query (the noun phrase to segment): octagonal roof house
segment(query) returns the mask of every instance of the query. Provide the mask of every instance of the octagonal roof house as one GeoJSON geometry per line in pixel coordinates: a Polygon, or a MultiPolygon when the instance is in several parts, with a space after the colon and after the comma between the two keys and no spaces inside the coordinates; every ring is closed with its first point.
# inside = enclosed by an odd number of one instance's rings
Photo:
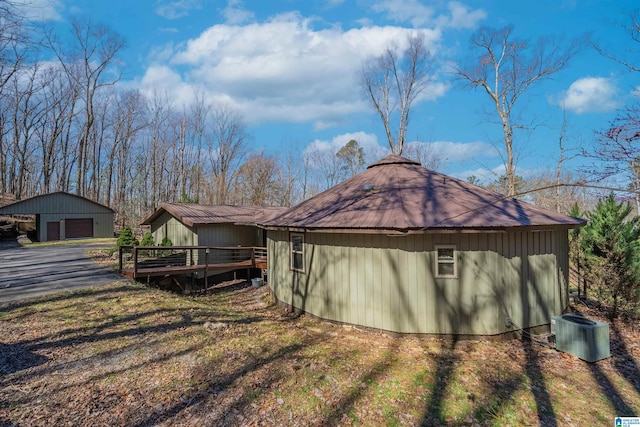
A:
{"type": "Polygon", "coordinates": [[[552,316],[560,314],[568,305],[568,230],[585,224],[583,219],[565,216],[424,168],[417,162],[395,155],[391,155],[371,165],[363,172],[263,223],[267,230],[269,258],[269,286],[277,299],[288,306],[326,319],[401,333],[416,333],[464,336],[491,336],[512,332],[514,327],[532,330],[547,329],[552,316]]]}

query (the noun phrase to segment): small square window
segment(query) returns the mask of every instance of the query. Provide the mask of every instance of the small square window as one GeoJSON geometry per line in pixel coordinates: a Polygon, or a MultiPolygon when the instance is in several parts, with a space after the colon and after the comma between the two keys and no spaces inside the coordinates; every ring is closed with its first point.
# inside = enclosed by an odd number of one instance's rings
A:
{"type": "Polygon", "coordinates": [[[457,273],[456,250],[455,246],[436,246],[436,277],[445,278],[453,278],[457,277],[457,273]]]}
{"type": "Polygon", "coordinates": [[[290,236],[290,268],[295,271],[305,272],[304,240],[304,234],[292,233],[290,236]]]}

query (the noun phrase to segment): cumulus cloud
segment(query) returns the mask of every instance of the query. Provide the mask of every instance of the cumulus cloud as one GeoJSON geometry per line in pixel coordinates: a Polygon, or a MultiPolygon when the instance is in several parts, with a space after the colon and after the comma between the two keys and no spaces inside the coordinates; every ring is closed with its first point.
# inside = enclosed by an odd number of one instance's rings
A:
{"type": "Polygon", "coordinates": [[[479,22],[487,17],[487,12],[482,9],[470,10],[464,5],[456,1],[451,1],[448,6],[451,15],[447,20],[443,22],[443,26],[461,29],[471,29],[476,27],[479,23],[479,22]]]}
{"type": "Polygon", "coordinates": [[[166,96],[173,101],[176,106],[187,105],[191,102],[194,92],[193,87],[183,82],[180,75],[170,68],[166,66],[155,65],[148,68],[144,76],[135,87],[139,89],[143,93],[150,99],[157,95],[161,95],[166,96]]]}
{"type": "MultiPolygon", "coordinates": [[[[371,110],[363,98],[359,84],[362,62],[367,58],[380,55],[389,44],[396,43],[401,50],[409,35],[418,31],[425,37],[426,47],[436,53],[441,36],[439,31],[431,29],[417,30],[392,26],[359,28],[344,30],[336,26],[314,29],[317,22],[294,12],[277,15],[264,22],[241,25],[221,24],[210,27],[199,36],[181,45],[171,46],[158,50],[162,55],[158,62],[180,76],[180,83],[167,90],[182,91],[187,86],[205,87],[208,98],[226,97],[231,100],[248,122],[274,121],[295,122],[313,121],[315,129],[323,129],[345,120],[346,115],[371,110]]],[[[449,86],[435,80],[416,103],[442,97],[449,86]]]]}
{"type": "Polygon", "coordinates": [[[62,8],[61,0],[13,0],[11,4],[15,5],[28,20],[35,21],[57,21],[62,19],[62,18],[59,12],[62,8]]]}
{"type": "Polygon", "coordinates": [[[500,156],[494,146],[485,142],[478,141],[466,143],[446,141],[435,141],[437,142],[422,143],[426,149],[446,161],[447,163],[462,162],[478,158],[495,157],[500,156]]]}
{"type": "Polygon", "coordinates": [[[181,18],[189,15],[192,10],[202,8],[202,0],[175,0],[171,1],[159,1],[155,11],[158,15],[171,20],[181,18]]]}
{"type": "Polygon", "coordinates": [[[450,174],[459,179],[467,181],[470,177],[474,177],[480,185],[488,185],[495,181],[501,176],[505,174],[506,169],[504,165],[502,164],[490,169],[484,168],[471,169],[460,172],[450,174]]]}
{"type": "Polygon", "coordinates": [[[569,89],[561,94],[558,104],[563,107],[578,114],[596,112],[604,112],[614,110],[620,105],[616,99],[618,91],[612,79],[601,77],[586,77],[577,80],[570,85],[569,89]]]}
{"type": "Polygon", "coordinates": [[[411,23],[414,27],[435,26],[443,28],[474,28],[482,19],[486,18],[487,14],[483,9],[470,10],[460,2],[454,1],[448,3],[448,13],[439,13],[433,6],[428,6],[419,0],[378,0],[373,3],[372,9],[377,12],[385,14],[387,18],[398,22],[406,22],[411,23]]]}
{"type": "Polygon", "coordinates": [[[369,164],[389,154],[389,150],[379,145],[377,137],[373,134],[367,133],[363,131],[340,134],[334,137],[330,140],[323,140],[317,139],[311,142],[304,150],[304,154],[308,156],[317,153],[326,153],[335,154],[351,140],[356,140],[365,153],[365,163],[369,164]]]}
{"type": "Polygon", "coordinates": [[[242,0],[229,0],[225,9],[223,9],[222,14],[226,20],[227,24],[238,24],[249,21],[254,18],[254,13],[246,9],[243,5],[242,0]]]}

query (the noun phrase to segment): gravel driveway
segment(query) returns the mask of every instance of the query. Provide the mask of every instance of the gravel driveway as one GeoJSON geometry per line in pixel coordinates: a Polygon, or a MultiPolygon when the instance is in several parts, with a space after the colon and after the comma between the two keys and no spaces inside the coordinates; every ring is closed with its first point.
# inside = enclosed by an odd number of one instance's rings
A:
{"type": "Polygon", "coordinates": [[[101,285],[113,282],[122,278],[117,272],[109,268],[96,264],[86,255],[85,251],[98,247],[104,247],[103,244],[80,244],[22,247],[15,241],[1,241],[0,246],[0,302],[16,300],[59,292],[101,285]]]}

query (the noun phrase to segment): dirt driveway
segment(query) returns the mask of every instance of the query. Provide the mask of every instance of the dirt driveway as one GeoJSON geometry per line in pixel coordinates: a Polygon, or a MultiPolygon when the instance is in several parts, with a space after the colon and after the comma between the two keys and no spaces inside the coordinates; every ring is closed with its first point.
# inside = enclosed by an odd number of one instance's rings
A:
{"type": "Polygon", "coordinates": [[[106,284],[121,279],[120,275],[113,270],[95,263],[84,253],[89,249],[102,246],[93,244],[81,244],[23,247],[15,241],[1,241],[0,246],[0,302],[16,300],[70,290],[106,284]]]}

